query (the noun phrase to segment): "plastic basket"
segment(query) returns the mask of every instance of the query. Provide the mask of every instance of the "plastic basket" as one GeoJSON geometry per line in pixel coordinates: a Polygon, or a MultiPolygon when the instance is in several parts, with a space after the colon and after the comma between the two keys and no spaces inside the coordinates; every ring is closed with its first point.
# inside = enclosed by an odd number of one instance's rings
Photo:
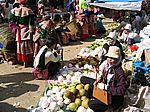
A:
{"type": "Polygon", "coordinates": [[[76,34],[78,31],[78,29],[75,18],[74,20],[73,20],[70,22],[66,24],[66,26],[70,31],[71,33],[76,34]]]}

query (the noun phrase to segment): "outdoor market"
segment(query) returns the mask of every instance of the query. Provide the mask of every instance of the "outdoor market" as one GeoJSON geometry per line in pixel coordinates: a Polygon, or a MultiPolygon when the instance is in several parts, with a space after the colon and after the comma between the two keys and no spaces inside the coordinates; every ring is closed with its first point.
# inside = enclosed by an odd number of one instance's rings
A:
{"type": "MultiPolygon", "coordinates": [[[[19,66],[31,70],[29,74],[32,78],[32,82],[39,80],[47,83],[42,92],[42,96],[38,99],[37,104],[26,108],[26,112],[150,112],[150,41],[150,0],[69,0],[1,0],[0,1],[0,65],[19,66]],[[73,46],[77,46],[77,43],[85,43],[90,40],[90,44],[86,45],[83,44],[75,55],[73,53],[74,49],[73,46]],[[68,53],[64,51],[68,48],[70,52],[68,53]],[[65,58],[70,55],[68,60],[65,58]]],[[[0,90],[2,94],[7,87],[7,84],[3,81],[5,73],[0,72],[0,90]]],[[[7,107],[2,107],[0,102],[0,112],[7,112],[5,111],[7,107]]],[[[9,110],[8,112],[24,112],[25,111],[9,110]]],[[[20,104],[15,103],[12,108],[16,108],[20,104]]],[[[0,96],[0,101],[4,101],[3,100],[0,96]]],[[[7,75],[5,75],[6,81],[7,79],[7,75]]],[[[28,99],[22,99],[22,101],[28,99]]]]}

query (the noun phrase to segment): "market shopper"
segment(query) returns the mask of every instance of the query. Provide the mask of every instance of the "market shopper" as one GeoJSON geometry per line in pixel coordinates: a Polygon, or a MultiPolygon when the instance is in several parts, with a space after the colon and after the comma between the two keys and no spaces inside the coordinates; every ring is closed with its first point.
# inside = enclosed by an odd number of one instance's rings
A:
{"type": "Polygon", "coordinates": [[[5,15],[5,20],[6,24],[8,21],[9,15],[10,17],[10,12],[13,7],[11,3],[10,5],[8,1],[5,1],[7,2],[3,4],[5,15]]]}
{"type": "MultiPolygon", "coordinates": [[[[112,111],[116,110],[118,108],[122,105],[123,105],[124,94],[126,89],[125,84],[126,84],[125,79],[125,75],[121,66],[121,61],[118,61],[120,57],[120,49],[116,46],[110,46],[109,49],[108,53],[106,54],[107,58],[107,60],[102,63],[99,68],[99,69],[102,73],[102,74],[97,80],[86,77],[82,77],[81,80],[81,82],[85,84],[90,82],[90,86],[88,91],[87,92],[86,96],[90,98],[92,98],[93,89],[94,85],[96,85],[101,89],[106,89],[111,95],[112,102],[111,105],[109,105],[112,109],[112,111]]],[[[89,101],[88,106],[95,112],[103,112],[107,110],[108,110],[108,106],[99,101],[98,99],[94,99],[89,101]]]]}
{"type": "Polygon", "coordinates": [[[38,17],[42,16],[41,17],[44,15],[45,7],[41,0],[39,0],[38,3],[38,17]]]}
{"type": "Polygon", "coordinates": [[[58,71],[61,64],[60,65],[61,55],[59,53],[55,52],[54,53],[54,48],[56,48],[57,43],[55,38],[51,37],[48,36],[45,42],[45,43],[39,51],[34,60],[34,69],[37,70],[33,72],[40,71],[45,71],[43,70],[48,69],[48,76],[50,79],[54,76],[55,76],[58,71]]]}
{"type": "Polygon", "coordinates": [[[11,11],[9,22],[14,23],[16,27],[15,26],[16,30],[16,34],[17,48],[17,57],[19,62],[24,62],[24,65],[25,67],[32,66],[33,56],[32,38],[33,32],[34,18],[34,14],[32,10],[28,8],[27,8],[26,4],[27,0],[19,0],[20,6],[19,8],[16,7],[13,9],[11,11]]]}
{"type": "Polygon", "coordinates": [[[97,31],[98,29],[97,33],[101,35],[105,33],[106,31],[105,26],[104,28],[102,20],[106,18],[105,17],[103,14],[98,14],[97,17],[97,31]]]}
{"type": "Polygon", "coordinates": [[[1,3],[0,5],[0,23],[3,23],[4,21],[5,14],[4,9],[1,3]]]}

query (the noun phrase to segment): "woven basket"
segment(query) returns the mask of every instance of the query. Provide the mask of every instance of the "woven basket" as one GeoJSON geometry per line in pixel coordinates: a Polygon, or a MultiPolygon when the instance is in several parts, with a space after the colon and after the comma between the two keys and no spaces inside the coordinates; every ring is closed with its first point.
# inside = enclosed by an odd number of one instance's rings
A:
{"type": "Polygon", "coordinates": [[[8,24],[7,23],[1,24],[0,25],[0,41],[3,45],[4,49],[9,41],[14,41],[15,39],[15,34],[10,31],[12,30],[8,28],[8,24]]]}
{"type": "Polygon", "coordinates": [[[78,29],[75,18],[74,20],[73,20],[70,22],[66,24],[66,26],[70,31],[71,33],[76,34],[78,31],[78,29]]]}

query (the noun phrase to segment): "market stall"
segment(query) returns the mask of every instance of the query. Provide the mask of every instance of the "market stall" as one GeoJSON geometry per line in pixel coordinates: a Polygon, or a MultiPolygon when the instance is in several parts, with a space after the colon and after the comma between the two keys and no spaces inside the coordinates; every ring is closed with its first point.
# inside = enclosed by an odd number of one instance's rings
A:
{"type": "Polygon", "coordinates": [[[125,10],[140,11],[141,10],[142,2],[144,0],[100,0],[100,2],[105,2],[103,3],[90,3],[90,5],[101,7],[106,8],[118,10],[125,10]]]}
{"type": "MultiPolygon", "coordinates": [[[[85,95],[85,94],[89,87],[89,83],[85,85],[80,83],[80,77],[85,76],[96,79],[96,74],[92,71],[93,67],[97,66],[98,65],[100,61],[98,57],[96,57],[101,51],[104,44],[108,42],[107,39],[103,38],[105,39],[96,39],[91,45],[81,49],[82,50],[78,53],[76,58],[72,60],[70,60],[69,64],[67,64],[61,68],[58,77],[57,75],[58,80],[48,80],[48,84],[44,92],[44,94],[41,98],[36,108],[29,110],[32,112],[38,111],[41,112],[50,112],[48,111],[57,112],[94,112],[88,107],[88,103],[90,100],[85,95]]],[[[125,45],[121,44],[124,48],[125,46],[124,51],[126,55],[122,65],[123,68],[127,79],[128,87],[127,92],[126,90],[125,99],[126,99],[123,106],[122,107],[121,111],[126,112],[128,112],[128,110],[133,110],[133,112],[138,110],[140,111],[147,112],[150,110],[148,104],[150,100],[149,97],[149,89],[148,85],[150,84],[150,78],[149,74],[150,70],[148,64],[149,66],[149,62],[148,61],[146,66],[144,61],[138,61],[136,60],[140,60],[141,56],[138,55],[139,52],[137,48],[138,47],[125,45]],[[139,104],[142,99],[145,103],[145,105],[143,105],[139,104]]],[[[147,49],[150,48],[149,44],[141,44],[147,46],[147,49]]],[[[137,46],[140,47],[139,43],[137,46]]]]}

